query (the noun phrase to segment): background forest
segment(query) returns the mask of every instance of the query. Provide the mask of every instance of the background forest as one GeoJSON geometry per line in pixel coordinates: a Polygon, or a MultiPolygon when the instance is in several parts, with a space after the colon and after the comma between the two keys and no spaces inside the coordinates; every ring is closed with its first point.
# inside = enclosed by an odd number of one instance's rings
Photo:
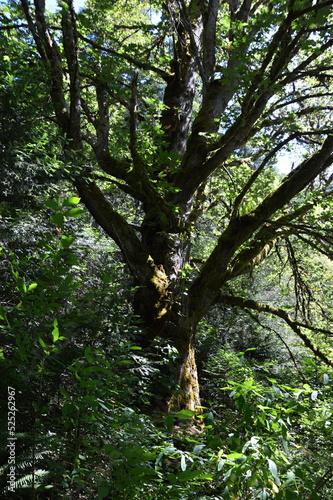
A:
{"type": "Polygon", "coordinates": [[[333,314],[333,234],[332,35],[333,1],[172,1],[91,0],[77,13],[71,0],[60,1],[55,13],[46,11],[43,0],[3,2],[0,7],[0,352],[0,498],[19,499],[247,500],[331,500],[333,487],[333,314]]]}

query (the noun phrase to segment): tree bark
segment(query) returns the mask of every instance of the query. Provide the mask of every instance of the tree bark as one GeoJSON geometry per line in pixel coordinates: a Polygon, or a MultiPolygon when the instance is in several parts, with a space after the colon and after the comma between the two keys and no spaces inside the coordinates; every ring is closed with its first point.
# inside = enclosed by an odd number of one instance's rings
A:
{"type": "Polygon", "coordinates": [[[171,397],[168,403],[169,410],[174,411],[179,411],[183,409],[187,409],[199,414],[201,413],[201,407],[199,383],[196,361],[195,352],[192,342],[187,345],[184,353],[180,354],[180,358],[177,376],[177,388],[175,393],[171,397]]]}

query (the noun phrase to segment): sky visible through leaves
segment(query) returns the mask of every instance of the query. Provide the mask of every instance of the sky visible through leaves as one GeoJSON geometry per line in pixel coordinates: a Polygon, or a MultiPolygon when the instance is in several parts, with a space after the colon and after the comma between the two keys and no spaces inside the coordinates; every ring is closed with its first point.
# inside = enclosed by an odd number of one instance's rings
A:
{"type": "MultiPolygon", "coordinates": [[[[57,9],[58,5],[58,4],[57,0],[46,0],[46,9],[52,12],[53,12],[57,9]]],[[[85,2],[84,0],[74,0],[74,6],[76,11],[77,11],[84,6],[85,2]]]]}

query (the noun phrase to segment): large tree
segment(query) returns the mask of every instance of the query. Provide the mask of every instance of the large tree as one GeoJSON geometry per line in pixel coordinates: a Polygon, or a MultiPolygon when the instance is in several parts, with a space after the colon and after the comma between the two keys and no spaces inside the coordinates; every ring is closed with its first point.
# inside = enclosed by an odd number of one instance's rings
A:
{"type": "Polygon", "coordinates": [[[154,3],[117,1],[89,0],[86,9],[76,15],[72,0],[59,1],[59,14],[46,13],[44,0],[20,0],[15,5],[15,18],[3,17],[3,28],[30,34],[35,46],[35,54],[43,68],[40,75],[53,105],[54,115],[47,117],[57,126],[61,136],[62,160],[67,163],[70,177],[83,202],[95,220],[119,247],[137,286],[135,309],[143,321],[142,344],[148,343],[158,336],[168,339],[179,352],[178,380],[179,390],[169,403],[174,407],[194,409],[201,404],[193,343],[198,323],[216,302],[269,313],[284,319],[309,348],[329,363],[329,357],[318,348],[306,333],[313,328],[306,318],[289,314],[280,308],[232,293],[231,282],[262,263],[283,240],[292,255],[292,238],[295,234],[315,250],[331,256],[332,235],[327,224],[314,221],[313,210],[320,203],[327,203],[321,212],[327,215],[331,185],[330,168],[333,161],[332,106],[333,0],[283,0],[278,2],[243,0],[168,0],[154,3]],[[292,169],[284,178],[274,175],[274,165],[279,154],[287,149],[299,152],[292,169]],[[198,251],[200,235],[208,226],[211,232],[208,246],[198,251]],[[127,214],[113,193],[121,191],[129,209],[127,214]],[[214,224],[206,224],[214,216],[214,224]]]}

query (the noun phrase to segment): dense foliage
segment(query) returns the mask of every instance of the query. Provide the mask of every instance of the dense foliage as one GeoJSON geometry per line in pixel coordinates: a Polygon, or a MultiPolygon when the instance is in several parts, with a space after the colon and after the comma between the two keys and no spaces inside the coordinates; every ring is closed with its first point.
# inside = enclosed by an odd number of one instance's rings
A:
{"type": "Polygon", "coordinates": [[[329,500],[333,485],[332,292],[332,162],[332,1],[227,1],[209,0],[146,2],[88,0],[85,8],[76,14],[71,0],[60,2],[56,13],[46,12],[43,0],[6,2],[0,9],[0,152],[1,166],[0,193],[0,354],[1,386],[0,491],[3,498],[59,499],[64,498],[247,500],[329,500]],[[280,157],[292,165],[286,174],[279,173],[280,157]]]}

